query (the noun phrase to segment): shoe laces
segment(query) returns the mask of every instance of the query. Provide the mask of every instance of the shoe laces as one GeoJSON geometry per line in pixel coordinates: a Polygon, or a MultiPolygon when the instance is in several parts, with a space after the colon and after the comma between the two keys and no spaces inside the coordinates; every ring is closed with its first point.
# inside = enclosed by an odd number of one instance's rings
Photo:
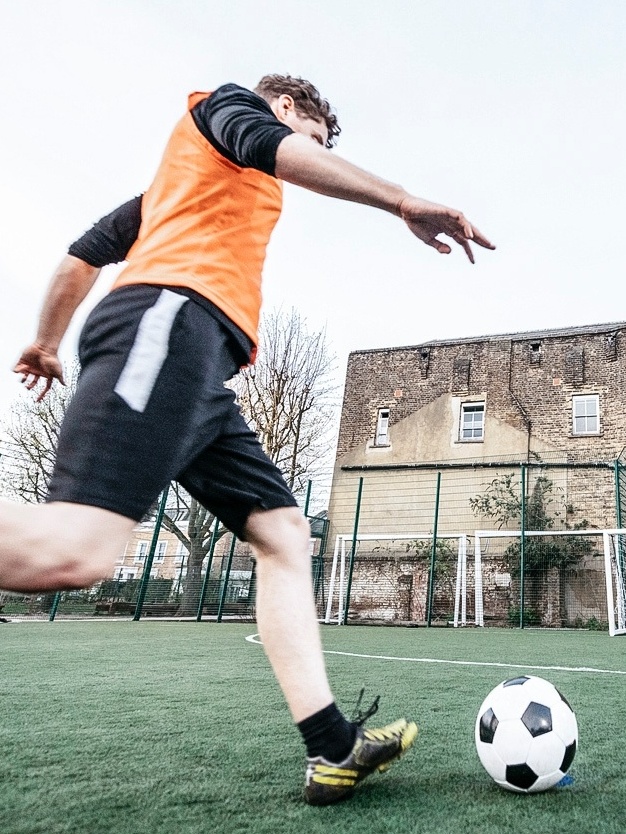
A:
{"type": "Polygon", "coordinates": [[[380,695],[377,695],[371,705],[362,713],[360,709],[365,690],[363,687],[360,691],[351,719],[351,722],[357,726],[361,726],[372,716],[378,711],[380,695]]]}

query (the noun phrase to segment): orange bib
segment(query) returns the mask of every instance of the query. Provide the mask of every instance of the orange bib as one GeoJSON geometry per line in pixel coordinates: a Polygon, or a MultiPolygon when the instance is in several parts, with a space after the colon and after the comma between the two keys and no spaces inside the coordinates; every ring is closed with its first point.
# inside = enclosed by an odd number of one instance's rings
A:
{"type": "MultiPolygon", "coordinates": [[[[138,283],[187,287],[209,299],[256,344],[261,301],[261,276],[267,245],[282,208],[282,186],[279,180],[255,169],[239,167],[226,159],[203,138],[188,111],[174,129],[153,182],[143,197],[141,226],[137,240],[128,253],[128,265],[117,278],[114,287],[138,283]]],[[[211,94],[196,93],[189,96],[189,110],[211,94]]]]}

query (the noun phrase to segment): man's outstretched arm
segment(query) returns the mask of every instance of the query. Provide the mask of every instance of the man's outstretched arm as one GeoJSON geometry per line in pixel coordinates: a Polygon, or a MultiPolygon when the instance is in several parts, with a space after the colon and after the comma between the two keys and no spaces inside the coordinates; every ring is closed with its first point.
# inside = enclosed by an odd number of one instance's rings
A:
{"type": "Polygon", "coordinates": [[[14,368],[15,372],[22,375],[22,381],[28,390],[33,389],[42,378],[47,382],[37,398],[39,402],[49,391],[54,379],[64,384],[62,366],[58,356],[58,348],[77,307],[83,301],[94,284],[100,272],[100,268],[92,266],[84,261],[68,254],[62,261],[53,275],[43,304],[35,341],[24,350],[14,368]]]}
{"type": "Polygon", "coordinates": [[[413,196],[400,186],[388,182],[335,155],[307,137],[295,133],[286,137],[280,142],[276,155],[275,173],[277,177],[291,183],[328,196],[364,204],[390,212],[402,218],[414,235],[443,254],[449,254],[452,247],[437,238],[443,233],[455,240],[464,250],[472,263],[474,259],[469,240],[488,249],[496,248],[460,211],[413,196]]]}
{"type": "Polygon", "coordinates": [[[58,357],[59,345],[76,310],[91,290],[103,266],[123,260],[137,237],[141,221],[141,196],[132,199],[101,219],[87,232],[70,246],[68,253],[54,272],[44,300],[35,341],[24,350],[14,368],[15,372],[22,375],[22,381],[29,390],[33,389],[42,378],[47,382],[37,398],[39,402],[48,392],[55,378],[64,385],[62,366],[58,357]]]}

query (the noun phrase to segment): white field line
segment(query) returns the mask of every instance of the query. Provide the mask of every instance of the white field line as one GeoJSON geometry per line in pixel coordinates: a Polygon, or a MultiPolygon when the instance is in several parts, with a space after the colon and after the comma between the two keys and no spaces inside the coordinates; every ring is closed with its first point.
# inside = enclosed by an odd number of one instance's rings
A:
{"type": "MultiPolygon", "coordinates": [[[[590,667],[549,666],[522,664],[452,660],[433,658],[421,658],[365,654],[330,650],[324,650],[324,654],[344,656],[365,659],[372,659],[390,661],[397,661],[413,663],[425,663],[447,665],[524,669],[528,670],[559,671],[581,673],[588,673],[626,676],[626,671],[601,669],[590,667]]],[[[260,645],[262,645],[258,633],[245,637],[246,641],[260,645]]]]}

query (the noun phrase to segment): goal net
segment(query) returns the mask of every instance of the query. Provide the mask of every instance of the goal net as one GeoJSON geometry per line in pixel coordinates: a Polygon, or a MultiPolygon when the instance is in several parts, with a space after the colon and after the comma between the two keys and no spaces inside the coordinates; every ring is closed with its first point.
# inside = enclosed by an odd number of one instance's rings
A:
{"type": "Polygon", "coordinates": [[[428,607],[430,598],[430,616],[436,620],[449,620],[466,610],[466,594],[461,591],[464,587],[462,569],[466,562],[467,537],[462,532],[438,535],[433,554],[433,534],[419,532],[398,534],[375,533],[358,535],[346,534],[336,536],[329,580],[325,584],[324,609],[319,611],[323,622],[340,624],[346,621],[346,611],[349,611],[351,621],[390,621],[423,622],[429,614],[428,607]],[[434,554],[435,568],[431,584],[431,566],[434,554]],[[459,588],[455,596],[455,584],[459,588]]]}
{"type": "Polygon", "coordinates": [[[468,558],[469,547],[461,554],[456,593],[462,600],[461,613],[454,625],[464,625],[473,619],[474,625],[483,626],[487,623],[499,625],[582,628],[608,630],[611,636],[626,633],[626,530],[583,529],[579,530],[559,530],[525,531],[523,538],[519,530],[476,530],[473,536],[473,559],[468,558]]]}

